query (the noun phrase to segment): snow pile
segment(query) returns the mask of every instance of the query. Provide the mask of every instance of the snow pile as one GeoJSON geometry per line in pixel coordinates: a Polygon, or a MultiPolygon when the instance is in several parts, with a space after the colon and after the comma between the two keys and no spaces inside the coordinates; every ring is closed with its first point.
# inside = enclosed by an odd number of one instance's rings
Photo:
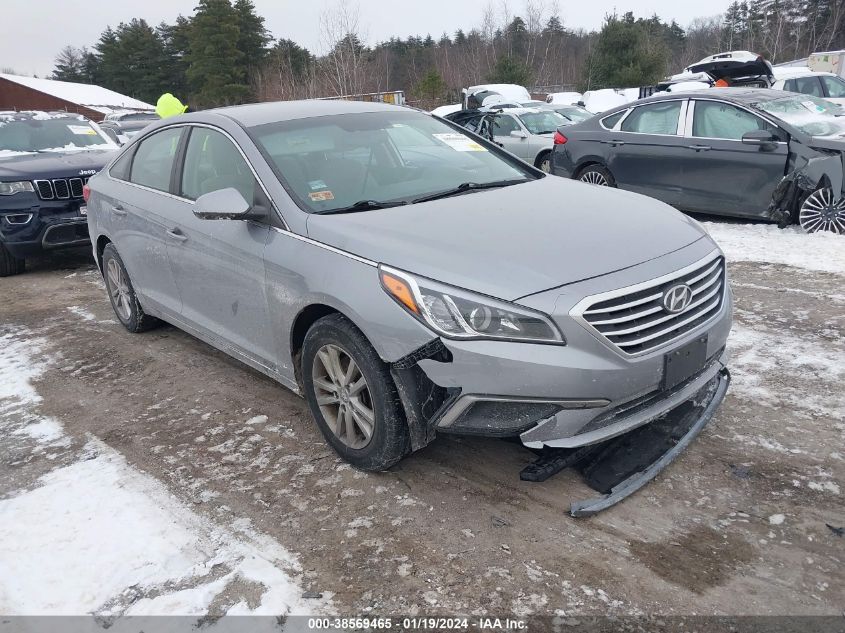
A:
{"type": "MultiPolygon", "coordinates": [[[[271,615],[304,614],[329,607],[329,600],[304,602],[294,576],[299,570],[297,560],[276,541],[252,530],[244,519],[227,529],[197,514],[168,492],[157,480],[132,468],[120,454],[96,439],[90,439],[78,460],[41,476],[33,489],[19,491],[0,501],[0,613],[7,615],[157,615],[254,614],[271,615]]],[[[0,439],[23,435],[36,440],[40,446],[72,445],[59,422],[40,415],[36,408],[42,399],[31,383],[46,369],[41,340],[28,329],[0,327],[0,439]]]]}
{"type": "Polygon", "coordinates": [[[815,271],[841,274],[845,274],[845,236],[834,234],[829,232],[808,234],[796,226],[781,229],[772,224],[761,224],[745,225],[709,222],[703,222],[704,227],[723,250],[729,262],[748,261],[788,265],[815,271]]]}

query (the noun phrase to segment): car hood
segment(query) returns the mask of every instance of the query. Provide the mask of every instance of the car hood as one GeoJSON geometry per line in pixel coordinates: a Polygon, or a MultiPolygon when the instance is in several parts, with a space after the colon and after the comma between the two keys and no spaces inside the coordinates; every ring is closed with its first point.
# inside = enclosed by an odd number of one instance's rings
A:
{"type": "Polygon", "coordinates": [[[68,177],[90,175],[91,170],[99,171],[113,158],[118,148],[106,150],[81,150],[66,152],[23,153],[5,156],[0,151],[0,179],[5,180],[15,179],[22,180],[31,180],[43,178],[68,177]]]}
{"type": "Polygon", "coordinates": [[[697,223],[663,203],[641,195],[549,176],[532,182],[491,190],[485,190],[430,202],[359,213],[331,215],[309,215],[307,226],[309,237],[344,251],[436,280],[503,299],[510,300],[633,266],[685,247],[706,235],[697,223]]]}

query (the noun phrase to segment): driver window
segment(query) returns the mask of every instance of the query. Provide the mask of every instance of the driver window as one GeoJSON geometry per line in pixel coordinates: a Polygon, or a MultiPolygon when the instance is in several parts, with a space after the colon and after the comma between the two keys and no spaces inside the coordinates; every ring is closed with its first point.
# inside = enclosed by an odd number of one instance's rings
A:
{"type": "Polygon", "coordinates": [[[183,197],[193,200],[206,193],[231,187],[237,189],[250,204],[254,202],[256,187],[256,181],[248,165],[238,150],[226,136],[219,132],[208,128],[194,127],[189,138],[183,170],[181,193],[183,197]]]}
{"type": "Polygon", "coordinates": [[[514,118],[508,115],[495,116],[492,127],[494,136],[509,136],[512,131],[519,131],[520,129],[514,118]]]}
{"type": "Polygon", "coordinates": [[[718,139],[741,140],[745,133],[760,130],[767,130],[775,132],[774,128],[762,119],[744,110],[725,103],[709,101],[696,101],[694,110],[693,129],[693,136],[718,139]]]}

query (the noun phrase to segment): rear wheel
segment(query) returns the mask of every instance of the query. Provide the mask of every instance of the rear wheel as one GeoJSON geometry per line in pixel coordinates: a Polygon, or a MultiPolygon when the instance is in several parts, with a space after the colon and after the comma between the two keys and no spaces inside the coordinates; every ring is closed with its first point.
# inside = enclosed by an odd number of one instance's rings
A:
{"type": "Polygon", "coordinates": [[[596,164],[597,165],[590,165],[582,169],[578,176],[579,181],[599,186],[615,187],[616,184],[611,172],[604,167],[596,164]]]}
{"type": "Polygon", "coordinates": [[[103,252],[102,261],[105,283],[114,312],[124,327],[130,332],[139,333],[155,327],[160,321],[156,318],[148,315],[143,311],[124,265],[116,249],[113,244],[107,244],[103,252]]]}
{"type": "Polygon", "coordinates": [[[546,173],[551,173],[551,151],[546,151],[539,155],[536,161],[535,166],[541,170],[546,173]]]}
{"type": "Polygon", "coordinates": [[[409,437],[398,395],[387,365],[381,360],[364,335],[344,316],[336,314],[321,318],[310,328],[305,338],[302,355],[302,374],[305,394],[314,417],[327,441],[338,454],[355,467],[370,471],[380,471],[388,468],[400,460],[408,451],[409,437]]]}
{"type": "Polygon", "coordinates": [[[25,260],[14,257],[5,247],[3,243],[0,243],[0,277],[4,277],[16,275],[23,273],[25,269],[25,260]]]}
{"type": "Polygon", "coordinates": [[[822,231],[827,231],[840,234],[845,234],[845,198],[836,199],[833,190],[828,187],[823,187],[811,193],[802,203],[798,215],[798,223],[806,232],[811,233],[822,231]]]}

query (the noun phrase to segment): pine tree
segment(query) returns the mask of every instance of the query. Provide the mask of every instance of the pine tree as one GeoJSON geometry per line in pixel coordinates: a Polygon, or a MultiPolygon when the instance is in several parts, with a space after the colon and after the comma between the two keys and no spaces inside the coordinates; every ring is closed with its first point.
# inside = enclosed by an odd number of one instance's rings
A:
{"type": "Polygon", "coordinates": [[[500,56],[496,61],[490,73],[487,77],[487,81],[494,83],[502,83],[515,84],[525,86],[529,84],[531,80],[531,70],[523,63],[514,57],[504,56],[500,56]]]}
{"type": "Polygon", "coordinates": [[[60,52],[56,58],[54,71],[51,77],[56,80],[71,82],[86,82],[87,77],[86,66],[86,57],[88,53],[87,49],[81,49],[71,46],[65,46],[60,52]]]}
{"type": "Polygon", "coordinates": [[[250,91],[243,72],[243,54],[237,48],[240,33],[237,17],[229,0],[200,0],[188,36],[189,47],[187,57],[188,67],[186,73],[189,85],[193,92],[192,99],[196,105],[203,106],[225,105],[242,103],[249,97],[250,91]]]}
{"type": "Polygon", "coordinates": [[[233,7],[239,31],[236,47],[241,54],[240,70],[243,82],[248,83],[253,70],[259,68],[267,58],[268,46],[272,39],[265,27],[265,19],[257,14],[252,0],[235,0],[233,7]]]}

